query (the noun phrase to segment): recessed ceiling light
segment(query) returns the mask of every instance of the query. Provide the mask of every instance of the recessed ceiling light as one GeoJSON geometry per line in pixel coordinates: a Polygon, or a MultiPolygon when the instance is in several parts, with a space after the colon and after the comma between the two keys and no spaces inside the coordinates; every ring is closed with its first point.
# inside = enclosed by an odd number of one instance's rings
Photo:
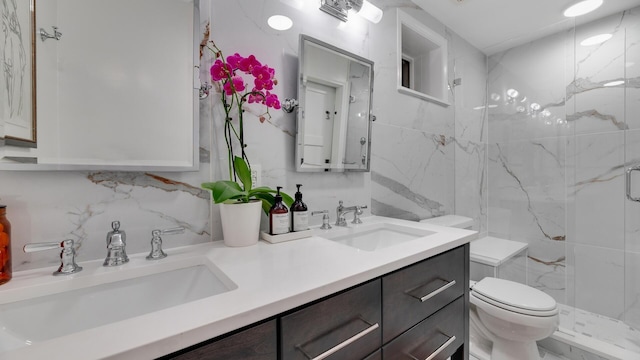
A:
{"type": "Polygon", "coordinates": [[[600,34],[588,38],[579,43],[582,46],[591,46],[595,45],[600,44],[612,38],[613,34],[600,34]]]}
{"type": "Polygon", "coordinates": [[[269,17],[267,21],[268,25],[272,28],[276,30],[287,30],[292,27],[293,23],[291,19],[285,16],[281,15],[274,15],[270,17],[269,17]]]}
{"type": "Polygon", "coordinates": [[[512,88],[507,90],[507,96],[511,98],[515,98],[519,96],[519,92],[516,90],[512,88]]]}
{"type": "Polygon", "coordinates": [[[603,0],[585,0],[577,3],[573,5],[566,9],[563,13],[565,17],[575,17],[583,15],[593,11],[599,7],[603,4],[603,0]]]}
{"type": "Polygon", "coordinates": [[[625,81],[623,80],[619,80],[617,81],[613,81],[603,84],[604,87],[611,87],[621,85],[625,83],[625,81]]]}

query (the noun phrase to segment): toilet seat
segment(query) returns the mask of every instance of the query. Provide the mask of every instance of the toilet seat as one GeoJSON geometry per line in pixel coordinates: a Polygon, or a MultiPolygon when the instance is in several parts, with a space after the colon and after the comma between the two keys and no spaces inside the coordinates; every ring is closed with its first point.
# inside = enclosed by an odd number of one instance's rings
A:
{"type": "Polygon", "coordinates": [[[522,284],[506,280],[489,277],[487,277],[473,285],[470,295],[479,300],[505,310],[531,316],[544,317],[555,316],[558,312],[556,301],[550,296],[541,291],[522,284]]]}

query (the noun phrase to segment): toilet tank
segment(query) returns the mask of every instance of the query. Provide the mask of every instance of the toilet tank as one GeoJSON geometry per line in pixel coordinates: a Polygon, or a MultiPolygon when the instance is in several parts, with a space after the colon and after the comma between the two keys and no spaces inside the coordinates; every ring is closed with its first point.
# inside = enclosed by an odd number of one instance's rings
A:
{"type": "MultiPolygon", "coordinates": [[[[473,281],[479,281],[486,277],[494,277],[527,284],[526,274],[527,250],[528,244],[521,242],[489,236],[470,241],[470,279],[473,281]]],[[[458,215],[446,215],[422,220],[421,222],[442,226],[471,229],[473,225],[473,219],[458,215]]]]}
{"type": "Polygon", "coordinates": [[[526,274],[527,252],[528,244],[520,242],[489,236],[470,241],[470,248],[470,279],[477,282],[485,277],[494,277],[527,284],[526,274]]]}

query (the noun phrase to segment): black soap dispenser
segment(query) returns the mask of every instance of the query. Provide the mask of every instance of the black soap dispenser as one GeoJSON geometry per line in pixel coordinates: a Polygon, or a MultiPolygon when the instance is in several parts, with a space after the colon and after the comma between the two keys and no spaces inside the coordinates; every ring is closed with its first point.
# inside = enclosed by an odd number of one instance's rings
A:
{"type": "Polygon", "coordinates": [[[270,208],[269,215],[269,227],[271,235],[276,235],[285,234],[289,232],[289,210],[283,202],[283,198],[280,194],[280,189],[283,187],[277,187],[277,193],[275,197],[275,201],[274,205],[270,208]]]}
{"type": "Polygon", "coordinates": [[[302,194],[300,191],[301,184],[297,184],[297,191],[295,194],[295,200],[291,207],[292,231],[303,231],[308,229],[308,209],[306,205],[302,200],[302,194]]]}

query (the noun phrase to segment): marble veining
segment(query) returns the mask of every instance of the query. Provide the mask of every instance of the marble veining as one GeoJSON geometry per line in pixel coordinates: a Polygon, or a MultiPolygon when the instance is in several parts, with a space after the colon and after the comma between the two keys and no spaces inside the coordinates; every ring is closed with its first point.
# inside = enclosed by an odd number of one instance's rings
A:
{"type": "Polygon", "coordinates": [[[147,187],[151,187],[165,191],[171,192],[176,191],[181,191],[206,200],[210,199],[210,193],[206,190],[183,182],[172,180],[168,178],[150,173],[122,172],[97,172],[91,173],[86,177],[92,182],[111,189],[120,193],[119,187],[123,186],[147,187]]]}

